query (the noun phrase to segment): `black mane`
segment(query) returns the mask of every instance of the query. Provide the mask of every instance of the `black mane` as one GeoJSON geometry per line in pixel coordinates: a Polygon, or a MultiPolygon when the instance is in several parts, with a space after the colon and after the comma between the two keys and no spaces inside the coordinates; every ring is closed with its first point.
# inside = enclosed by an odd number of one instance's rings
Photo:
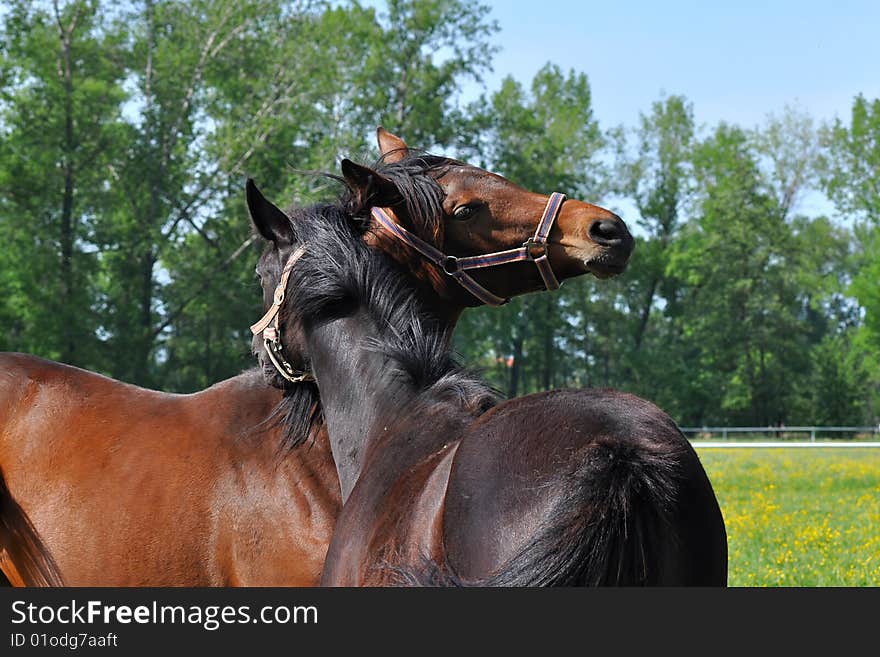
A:
{"type": "MultiPolygon", "coordinates": [[[[307,324],[334,317],[354,306],[364,309],[378,325],[389,327],[368,346],[385,354],[401,376],[419,391],[429,391],[438,398],[455,403],[471,413],[481,413],[497,403],[498,393],[464,369],[450,349],[450,328],[429,314],[417,298],[414,285],[402,268],[384,253],[365,244],[362,236],[370,227],[369,206],[361,207],[355,194],[350,190],[334,203],[323,203],[287,210],[292,231],[297,244],[307,243],[309,247],[293,268],[281,313],[281,323],[301,322],[307,324]]],[[[442,190],[433,178],[457,161],[430,155],[415,155],[395,163],[379,163],[375,169],[395,182],[413,230],[436,245],[442,236],[442,190]]],[[[286,388],[284,397],[268,420],[284,426],[283,447],[288,450],[311,438],[324,422],[317,387],[311,382],[286,388]]]]}
{"type": "MultiPolygon", "coordinates": [[[[392,181],[400,194],[406,211],[402,216],[408,219],[410,229],[422,238],[438,246],[442,244],[443,236],[442,209],[443,193],[436,179],[441,176],[451,167],[463,163],[449,158],[422,153],[414,154],[410,149],[410,155],[396,163],[387,163],[381,158],[373,168],[379,173],[392,181]]],[[[357,204],[352,203],[353,198],[350,194],[346,206],[354,217],[369,216],[370,207],[361,207],[357,204]]]]}
{"type": "Polygon", "coordinates": [[[398,370],[420,391],[442,384],[439,394],[446,394],[452,388],[488,394],[488,386],[475,381],[458,362],[450,347],[449,327],[427,312],[418,299],[412,282],[395,262],[383,253],[366,245],[359,227],[342,205],[317,205],[297,211],[290,217],[298,243],[308,243],[307,250],[294,267],[287,290],[289,302],[285,304],[283,321],[300,321],[307,325],[336,316],[355,305],[367,312],[378,326],[389,327],[369,345],[387,355],[398,370]]]}

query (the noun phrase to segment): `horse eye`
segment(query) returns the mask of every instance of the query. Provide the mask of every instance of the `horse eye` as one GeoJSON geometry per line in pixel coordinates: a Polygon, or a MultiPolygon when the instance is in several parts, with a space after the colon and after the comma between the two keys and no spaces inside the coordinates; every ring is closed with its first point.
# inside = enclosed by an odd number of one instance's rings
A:
{"type": "Polygon", "coordinates": [[[471,204],[462,205],[454,209],[453,216],[456,220],[466,220],[472,218],[479,208],[478,204],[471,203],[471,204]]]}

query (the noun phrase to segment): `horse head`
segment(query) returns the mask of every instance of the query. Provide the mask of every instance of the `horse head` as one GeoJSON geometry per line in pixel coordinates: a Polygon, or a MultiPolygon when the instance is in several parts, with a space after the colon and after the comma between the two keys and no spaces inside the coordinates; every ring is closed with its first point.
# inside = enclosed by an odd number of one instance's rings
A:
{"type": "Polygon", "coordinates": [[[373,168],[343,160],[342,171],[351,192],[349,208],[353,215],[371,220],[374,228],[367,235],[368,242],[389,253],[443,298],[462,307],[502,303],[511,297],[558,286],[561,281],[588,273],[604,279],[624,272],[635,243],[623,220],[608,210],[580,200],[526,190],[502,176],[457,160],[424,154],[409,148],[403,140],[379,127],[378,140],[383,159],[373,168]],[[389,209],[392,221],[439,251],[434,258],[418,252],[388,224],[376,216],[376,207],[389,209]],[[463,272],[490,294],[482,295],[463,282],[463,272]],[[535,262],[548,264],[545,268],[534,266],[535,262]]]}
{"type": "MultiPolygon", "coordinates": [[[[379,127],[377,135],[382,158],[373,168],[344,159],[340,167],[348,190],[335,207],[359,230],[366,244],[385,252],[421,284],[422,298],[452,325],[464,307],[486,304],[499,305],[514,296],[558,287],[564,280],[588,273],[604,279],[624,272],[635,243],[623,221],[606,209],[556,193],[546,194],[527,190],[499,175],[460,161],[411,150],[400,138],[379,127]]],[[[247,201],[254,227],[269,243],[258,265],[267,313],[254,327],[254,350],[273,384],[283,386],[308,380],[306,358],[291,352],[300,341],[294,325],[285,328],[291,335],[282,335],[283,303],[287,273],[293,265],[298,244],[295,222],[260,193],[253,181],[247,181],[247,201]]]]}

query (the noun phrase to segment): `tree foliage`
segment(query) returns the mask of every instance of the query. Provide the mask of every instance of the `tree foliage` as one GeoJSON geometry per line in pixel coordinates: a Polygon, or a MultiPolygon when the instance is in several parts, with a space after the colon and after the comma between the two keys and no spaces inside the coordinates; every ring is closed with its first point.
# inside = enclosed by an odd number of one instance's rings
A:
{"type": "Polygon", "coordinates": [[[855,97],[850,118],[819,128],[806,112],[788,107],[753,129],[727,124],[698,127],[686,96],[662,96],[629,128],[598,125],[588,75],[548,63],[529,81],[507,78],[470,104],[462,104],[462,85],[482,82],[498,46],[488,6],[474,0],[388,0],[377,8],[353,1],[287,0],[131,0],[10,0],[0,15],[0,325],[0,349],[25,351],[92,369],[136,383],[180,391],[201,389],[252,364],[247,324],[261,313],[252,267],[257,253],[243,201],[243,180],[252,176],[279,205],[311,203],[339,193],[338,183],[312,171],[335,172],[342,156],[368,161],[375,157],[375,127],[382,124],[418,148],[462,155],[538,192],[555,191],[594,202],[625,197],[636,210],[625,218],[638,239],[627,273],[605,282],[582,276],[555,293],[520,297],[503,308],[466,311],[455,344],[502,392],[513,395],[560,386],[614,386],[654,400],[683,424],[876,423],[880,404],[880,100],[855,97]],[[834,202],[837,217],[800,214],[799,199],[821,191],[834,202]]]}

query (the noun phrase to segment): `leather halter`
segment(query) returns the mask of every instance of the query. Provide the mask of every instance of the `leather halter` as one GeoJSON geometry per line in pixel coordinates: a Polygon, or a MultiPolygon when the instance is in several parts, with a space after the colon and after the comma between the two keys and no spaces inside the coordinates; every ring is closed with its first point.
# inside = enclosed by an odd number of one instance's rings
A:
{"type": "MultiPolygon", "coordinates": [[[[476,256],[458,257],[445,254],[398,224],[391,209],[375,207],[371,209],[372,216],[393,235],[413,248],[444,271],[478,299],[487,305],[498,306],[505,304],[509,299],[498,297],[475,281],[465,270],[482,268],[521,261],[531,261],[535,263],[547,290],[559,289],[560,285],[552,270],[547,254],[547,239],[565,198],[564,194],[554,192],[550,196],[539,221],[535,234],[520,247],[476,256]]],[[[292,383],[315,381],[312,373],[294,368],[284,357],[280,333],[279,313],[284,300],[287,283],[293,267],[306,251],[306,245],[302,244],[288,259],[283,268],[279,282],[273,294],[273,302],[261,319],[250,327],[252,334],[262,333],[267,355],[276,369],[283,378],[292,383]]]]}
{"type": "Polygon", "coordinates": [[[284,300],[287,283],[294,264],[299,260],[306,251],[306,247],[304,243],[289,257],[282,271],[280,280],[274,291],[272,304],[261,319],[250,327],[251,332],[255,335],[262,333],[267,355],[276,369],[283,378],[292,383],[298,383],[308,381],[315,381],[313,375],[306,371],[296,369],[284,358],[280,332],[279,313],[284,300]]]}
{"type": "Polygon", "coordinates": [[[560,287],[548,259],[547,240],[554,222],[566,197],[563,193],[554,192],[550,196],[539,221],[535,234],[520,247],[477,256],[461,257],[447,255],[401,226],[390,208],[371,208],[371,215],[394,236],[408,245],[439,267],[475,297],[487,305],[498,306],[508,303],[509,299],[497,296],[475,281],[465,270],[483,268],[521,261],[531,261],[535,263],[547,290],[554,290],[560,287]]]}

